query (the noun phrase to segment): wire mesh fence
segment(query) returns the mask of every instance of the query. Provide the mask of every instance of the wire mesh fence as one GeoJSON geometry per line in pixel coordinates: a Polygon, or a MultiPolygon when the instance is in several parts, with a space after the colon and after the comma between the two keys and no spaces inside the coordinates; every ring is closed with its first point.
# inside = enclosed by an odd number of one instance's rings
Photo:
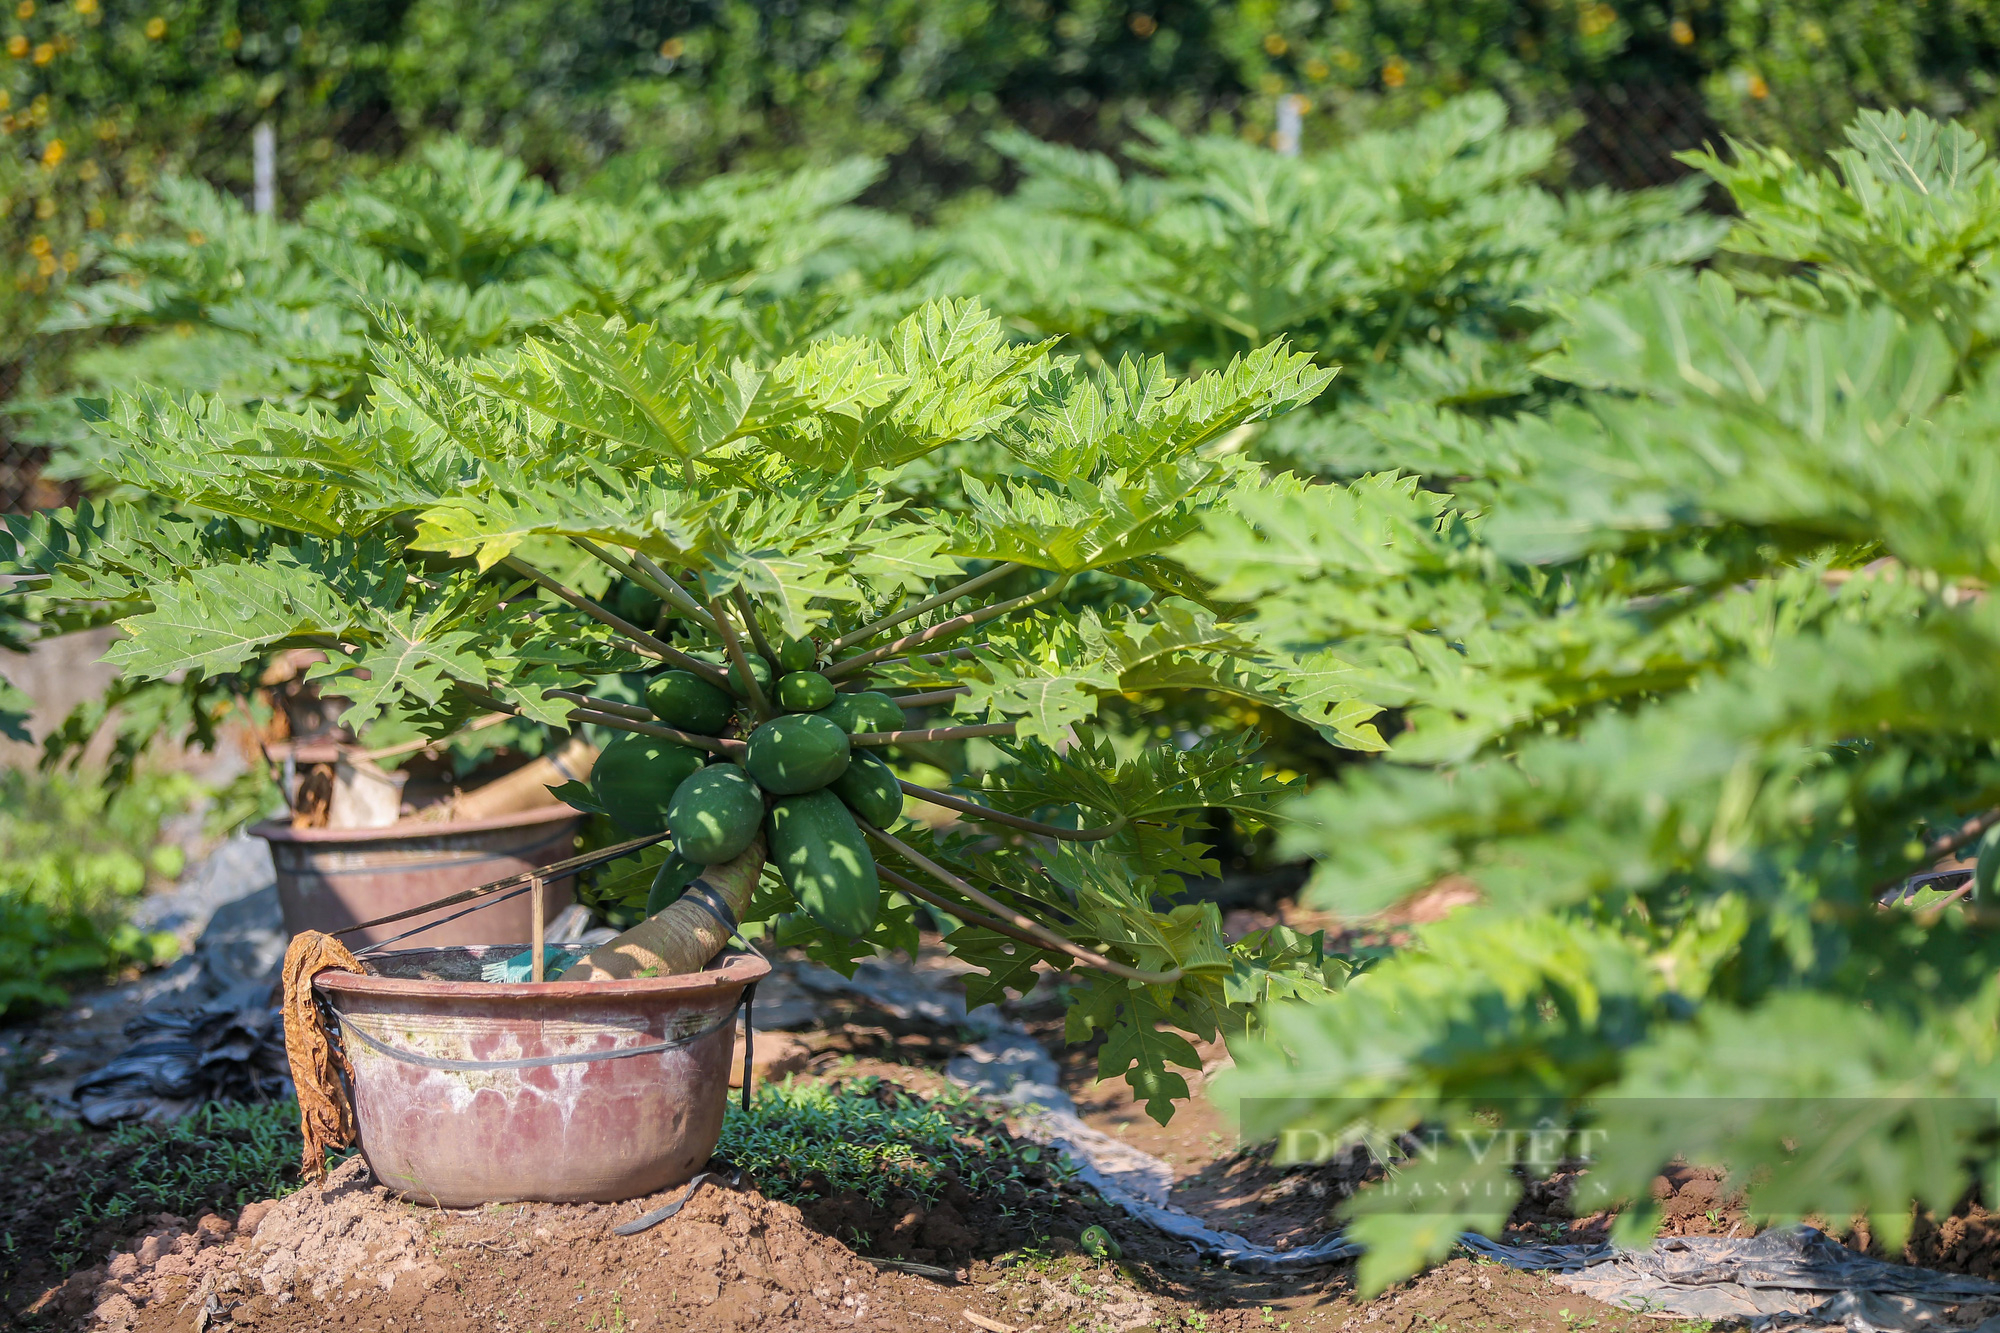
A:
{"type": "MultiPolygon", "coordinates": [[[[45,475],[50,451],[20,438],[20,423],[4,410],[0,410],[0,514],[22,513],[74,504],[81,494],[73,482],[59,481],[45,475]]],[[[37,348],[32,341],[12,360],[0,364],[0,409],[13,400],[32,364],[37,348]]]]}
{"type": "Polygon", "coordinates": [[[1573,160],[1573,180],[1580,185],[1603,185],[1623,189],[1638,189],[1668,184],[1689,174],[1691,169],[1676,159],[1677,154],[1722,143],[1722,130],[1709,114],[1701,91],[1692,85],[1664,83],[1620,83],[1581,90],[1575,108],[1583,123],[1567,144],[1573,160]]]}

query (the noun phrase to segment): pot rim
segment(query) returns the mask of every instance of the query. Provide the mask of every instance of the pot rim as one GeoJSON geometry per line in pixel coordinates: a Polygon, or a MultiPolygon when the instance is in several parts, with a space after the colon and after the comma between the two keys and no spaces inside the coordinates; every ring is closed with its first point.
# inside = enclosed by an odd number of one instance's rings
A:
{"type": "MultiPolygon", "coordinates": [[[[681,993],[691,996],[751,984],[771,974],[771,964],[759,954],[728,949],[700,972],[659,977],[598,981],[503,982],[427,980],[330,970],[317,973],[312,980],[314,988],[330,992],[363,995],[464,1000],[482,996],[497,1000],[569,1000],[647,997],[681,993]]],[[[463,945],[391,951],[387,956],[445,952],[463,945]]],[[[511,948],[503,944],[481,948],[511,948]]],[[[518,950],[532,947],[523,943],[518,950]]]]}
{"type": "Polygon", "coordinates": [[[583,818],[583,812],[565,804],[555,804],[517,812],[470,820],[443,822],[431,820],[403,819],[391,825],[365,829],[299,829],[282,819],[263,820],[250,827],[249,834],[274,843],[321,843],[419,841],[470,833],[493,831],[583,818]]]}

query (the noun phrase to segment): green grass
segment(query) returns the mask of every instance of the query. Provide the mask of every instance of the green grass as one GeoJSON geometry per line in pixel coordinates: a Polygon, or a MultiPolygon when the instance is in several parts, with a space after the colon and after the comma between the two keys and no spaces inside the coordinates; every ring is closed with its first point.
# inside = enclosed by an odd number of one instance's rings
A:
{"type": "Polygon", "coordinates": [[[0,1018],[67,1002],[66,984],[100,980],[129,966],[147,967],[171,960],[177,948],[171,936],[140,932],[125,919],[128,907],[153,881],[174,879],[183,869],[181,848],[160,841],[163,820],[189,807],[201,792],[197,783],[183,774],[142,775],[112,794],[88,777],[0,770],[0,1018]]]}
{"type": "Polygon", "coordinates": [[[982,1114],[970,1098],[953,1090],[920,1100],[877,1078],[859,1077],[837,1084],[788,1082],[762,1086],[746,1114],[732,1101],[716,1153],[749,1173],[768,1196],[792,1201],[855,1192],[878,1204],[905,1192],[932,1203],[953,1179],[975,1194],[1002,1195],[1011,1183],[1030,1190],[1059,1169],[1057,1158],[1032,1145],[1017,1145],[998,1122],[982,1114]]]}
{"type": "Polygon", "coordinates": [[[283,1196],[297,1188],[301,1144],[297,1103],[288,1099],[263,1105],[209,1104],[176,1122],[127,1124],[105,1134],[93,1134],[49,1116],[31,1103],[17,1103],[8,1119],[10,1133],[0,1151],[0,1171],[8,1176],[13,1197],[31,1196],[32,1235],[0,1234],[0,1253],[12,1255],[28,1244],[48,1252],[59,1271],[71,1270],[86,1259],[94,1233],[126,1229],[159,1212],[193,1219],[207,1211],[232,1211],[253,1200],[283,1196]]]}

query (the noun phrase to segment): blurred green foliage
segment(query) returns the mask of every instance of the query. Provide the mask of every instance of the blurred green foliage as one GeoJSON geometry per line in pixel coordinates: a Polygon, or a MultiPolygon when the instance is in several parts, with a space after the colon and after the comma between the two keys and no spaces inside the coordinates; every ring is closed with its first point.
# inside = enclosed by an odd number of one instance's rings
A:
{"type": "Polygon", "coordinates": [[[1225,4],[1209,0],[808,0],[785,4],[716,0],[355,0],[21,0],[0,19],[0,208],[21,240],[0,298],[0,356],[10,356],[39,317],[39,299],[91,264],[97,243],[143,223],[162,175],[190,173],[240,195],[250,191],[252,126],[274,125],[282,210],[322,193],[344,175],[398,159],[417,137],[445,130],[506,149],[544,179],[570,186],[600,173],[686,180],[741,166],[791,166],[859,153],[888,162],[874,198],[928,212],[966,187],[1008,184],[1015,167],[987,136],[1008,126],[1083,146],[1122,146],[1132,112],[1152,111],[1180,127],[1270,137],[1278,94],[1298,94],[1328,114],[1308,118],[1308,138],[1384,117],[1398,122],[1472,88],[1494,88],[1533,119],[1560,115],[1586,89],[1649,81],[1701,91],[1719,125],[1795,151],[1831,143],[1857,104],[1917,105],[1990,124],[1997,0],[1895,6],[1880,0],[1467,0],[1443,6],[1396,0],[1225,4]]]}
{"type": "Polygon", "coordinates": [[[141,774],[113,793],[86,777],[0,769],[0,1018],[67,1001],[64,984],[99,980],[126,966],[151,966],[170,960],[178,950],[172,935],[142,932],[124,919],[124,908],[153,881],[173,879],[182,870],[182,848],[161,838],[164,820],[188,808],[199,794],[196,782],[183,774],[141,774]]]}

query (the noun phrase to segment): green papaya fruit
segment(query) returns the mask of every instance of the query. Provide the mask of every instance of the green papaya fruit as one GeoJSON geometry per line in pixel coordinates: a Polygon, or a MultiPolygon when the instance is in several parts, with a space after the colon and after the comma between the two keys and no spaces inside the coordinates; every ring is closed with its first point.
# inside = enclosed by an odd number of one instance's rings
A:
{"type": "MultiPolygon", "coordinates": [[[[746,653],[746,659],[750,668],[750,675],[756,682],[760,690],[768,694],[773,684],[774,674],[768,661],[758,654],[746,653]]],[[[728,673],[731,687],[740,697],[749,698],[749,692],[743,681],[741,671],[731,660],[728,673]]]]}
{"type": "Polygon", "coordinates": [[[848,734],[901,730],[906,726],[905,713],[894,699],[882,692],[840,693],[818,714],[832,721],[848,734]]]}
{"type": "Polygon", "coordinates": [[[853,752],[848,770],[829,787],[862,820],[878,828],[886,828],[901,815],[903,796],[895,774],[888,764],[864,749],[853,752]]]}
{"type": "Polygon", "coordinates": [[[762,793],[741,768],[733,765],[708,766],[682,783],[669,804],[666,822],[673,835],[676,854],[686,860],[706,865],[732,860],[748,848],[765,814],[762,793]]]}
{"type": "Polygon", "coordinates": [[[682,893],[702,872],[703,866],[683,859],[671,852],[662,863],[652,883],[644,909],[646,917],[654,916],[680,897],[682,893]]]}
{"type": "Polygon", "coordinates": [[[744,765],[760,786],[776,795],[785,796],[818,790],[838,778],[850,764],[848,734],[819,714],[796,714],[778,717],[757,727],[749,738],[744,765]]]}
{"type": "Polygon", "coordinates": [[[823,674],[810,671],[797,671],[785,675],[777,681],[776,694],[778,706],[788,712],[814,713],[826,708],[835,700],[835,689],[823,674]]]}
{"type": "Polygon", "coordinates": [[[1983,905],[1993,901],[1996,879],[2000,877],[2000,825],[1986,830],[1976,845],[1977,851],[1971,898],[1983,905]]]}
{"type": "Polygon", "coordinates": [[[672,796],[679,785],[703,766],[703,752],[662,739],[626,733],[606,746],[593,765],[590,785],[600,804],[619,828],[634,838],[666,831],[666,811],[672,796]]]}
{"type": "Polygon", "coordinates": [[[725,728],[735,709],[735,701],[724,691],[691,672],[680,670],[669,670],[656,675],[647,683],[646,696],[648,708],[667,725],[702,735],[717,735],[725,728]]]}
{"type": "Polygon", "coordinates": [[[784,672],[800,672],[812,670],[816,662],[816,648],[811,638],[800,638],[784,637],[776,647],[777,667],[784,672]]]}
{"type": "Polygon", "coordinates": [[[879,909],[880,885],[875,865],[852,814],[829,789],[779,799],[773,806],[768,821],[771,856],[800,907],[824,928],[850,938],[862,937],[875,926],[879,909]]]}

